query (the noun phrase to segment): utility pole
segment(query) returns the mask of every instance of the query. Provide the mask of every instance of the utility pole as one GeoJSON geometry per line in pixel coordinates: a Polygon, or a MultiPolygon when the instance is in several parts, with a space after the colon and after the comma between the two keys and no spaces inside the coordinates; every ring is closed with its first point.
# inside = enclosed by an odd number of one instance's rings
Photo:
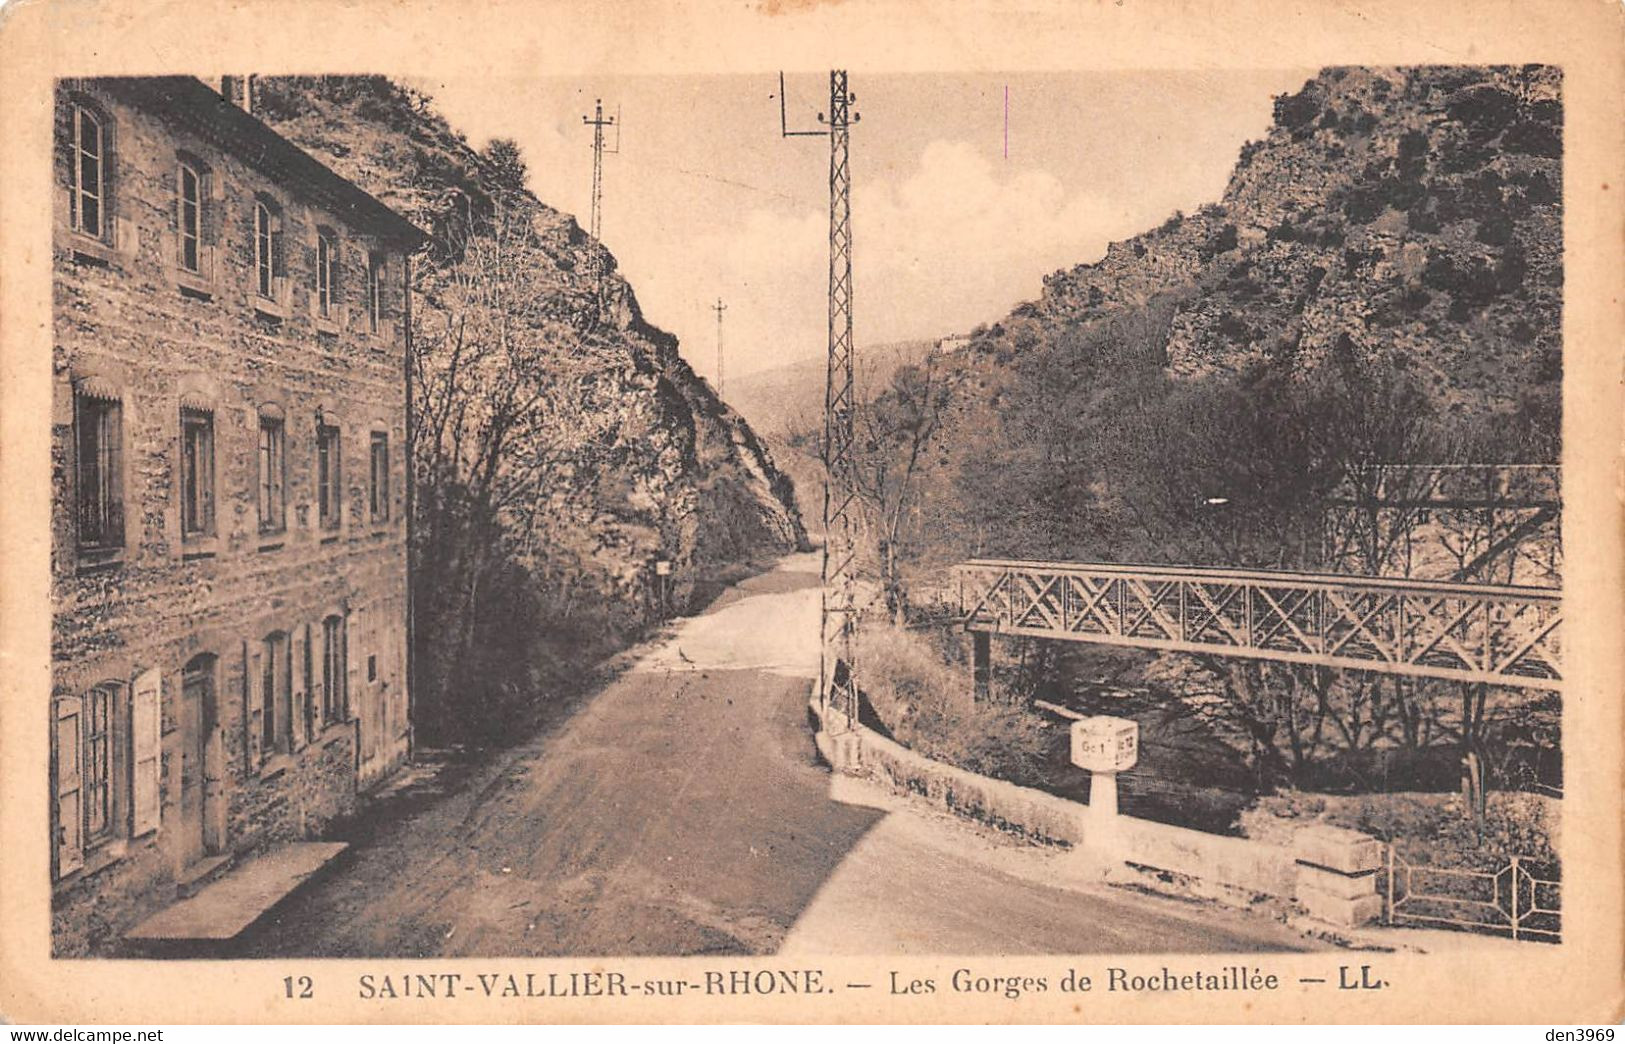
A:
{"type": "MultiPolygon", "coordinates": [[[[592,250],[601,250],[602,184],[603,157],[606,153],[604,142],[604,129],[613,125],[616,129],[615,148],[606,151],[611,155],[619,153],[620,133],[619,115],[605,117],[601,99],[596,99],[593,117],[582,116],[584,124],[593,126],[593,174],[589,233],[594,242],[592,250]]],[[[605,265],[595,252],[594,261],[598,301],[602,302],[605,265]]]]}
{"type": "Polygon", "coordinates": [[[712,308],[716,313],[717,319],[716,356],[717,361],[716,370],[716,387],[717,395],[721,398],[724,388],[724,376],[723,335],[723,313],[727,307],[719,296],[716,303],[712,308]]]}
{"type": "Polygon", "coordinates": [[[838,713],[826,717],[827,727],[840,732],[857,723],[859,709],[853,650],[856,615],[855,575],[858,534],[854,449],[854,383],[849,142],[849,124],[859,121],[845,70],[831,70],[829,111],[818,115],[826,130],[793,131],[788,130],[783,74],[780,78],[781,132],[783,136],[826,136],[830,143],[829,178],[830,205],[829,242],[828,341],[823,457],[825,480],[823,520],[825,529],[822,569],[821,657],[820,690],[823,706],[838,713]]]}

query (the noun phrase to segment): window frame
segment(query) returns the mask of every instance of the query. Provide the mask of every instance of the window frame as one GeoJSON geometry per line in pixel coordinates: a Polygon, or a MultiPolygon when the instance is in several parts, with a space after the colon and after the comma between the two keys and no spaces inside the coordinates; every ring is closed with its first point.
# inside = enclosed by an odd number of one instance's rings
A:
{"type": "Polygon", "coordinates": [[[317,316],[322,319],[332,319],[334,314],[338,244],[337,232],[326,226],[319,226],[317,231],[316,280],[317,316]]]}
{"type": "Polygon", "coordinates": [[[72,101],[72,177],[70,211],[70,226],[75,232],[101,242],[108,242],[110,224],[107,203],[108,120],[104,115],[83,101],[72,101]],[[95,153],[90,155],[84,147],[84,123],[88,120],[95,128],[95,153]],[[85,226],[84,204],[87,197],[95,202],[96,226],[93,230],[85,226]],[[94,192],[86,188],[85,181],[85,159],[94,162],[95,181],[94,192]]]}
{"type": "Polygon", "coordinates": [[[204,276],[204,209],[207,196],[206,171],[197,163],[183,157],[177,160],[176,194],[177,198],[177,248],[176,263],[181,270],[199,277],[204,276]],[[189,200],[185,192],[189,174],[194,194],[189,200]],[[192,248],[192,258],[188,264],[187,249],[189,242],[192,248]],[[191,218],[188,222],[187,208],[190,204],[192,211],[191,218]]]}
{"type": "Polygon", "coordinates": [[[255,292],[258,297],[267,300],[275,300],[276,283],[274,257],[275,244],[274,239],[273,213],[267,200],[256,197],[254,201],[253,235],[255,270],[255,292]]]}
{"type": "Polygon", "coordinates": [[[383,251],[372,250],[368,254],[366,292],[369,333],[378,334],[383,328],[384,317],[383,302],[383,289],[386,261],[383,251]]]}
{"type": "Polygon", "coordinates": [[[283,535],[287,529],[287,482],[286,425],[283,415],[262,410],[259,415],[256,457],[256,501],[258,513],[259,532],[262,536],[283,535]]]}
{"type": "Polygon", "coordinates": [[[262,640],[262,651],[259,751],[262,764],[274,755],[289,753],[292,748],[293,723],[292,682],[292,637],[289,631],[280,630],[267,633],[262,640]]]}
{"type": "Polygon", "coordinates": [[[347,665],[347,623],[343,616],[335,613],[324,618],[322,622],[323,649],[322,654],[323,697],[322,718],[324,726],[338,724],[348,720],[347,665]]]}
{"type": "Polygon", "coordinates": [[[105,556],[122,550],[125,545],[123,402],[119,399],[74,387],[74,490],[75,530],[78,550],[85,554],[105,556]],[[94,435],[94,452],[87,452],[87,440],[94,435]],[[93,515],[96,527],[93,535],[88,524],[93,515]]]}
{"type": "Polygon", "coordinates": [[[183,542],[207,539],[216,534],[215,443],[214,417],[212,411],[196,407],[183,406],[180,411],[181,442],[179,495],[181,500],[180,523],[183,542]],[[191,435],[199,430],[206,436],[198,445],[203,452],[196,452],[191,435]]]}
{"type": "Polygon", "coordinates": [[[319,415],[316,424],[316,480],[319,529],[331,532],[341,528],[343,515],[343,497],[342,430],[337,424],[330,424],[319,415]]]}
{"type": "Polygon", "coordinates": [[[119,712],[123,689],[122,683],[105,682],[89,688],[83,695],[79,745],[83,761],[80,769],[82,826],[80,839],[87,852],[117,836],[120,806],[118,790],[120,717],[119,712]],[[99,803],[101,820],[98,826],[94,818],[99,803]]]}
{"type": "Polygon", "coordinates": [[[369,521],[374,524],[388,523],[390,517],[390,474],[389,437],[387,432],[374,430],[370,433],[369,446],[369,521]]]}

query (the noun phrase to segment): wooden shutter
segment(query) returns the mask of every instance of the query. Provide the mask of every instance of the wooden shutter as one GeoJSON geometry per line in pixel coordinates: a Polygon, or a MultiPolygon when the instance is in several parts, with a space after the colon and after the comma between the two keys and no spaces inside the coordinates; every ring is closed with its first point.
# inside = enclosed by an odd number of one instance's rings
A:
{"type": "Polygon", "coordinates": [[[214,416],[211,411],[207,416],[207,422],[201,432],[201,442],[198,466],[199,472],[197,480],[201,491],[203,532],[211,535],[215,534],[215,499],[214,416]]]}
{"type": "Polygon", "coordinates": [[[309,698],[310,684],[309,639],[309,625],[295,626],[291,634],[291,680],[292,692],[289,727],[290,747],[295,750],[304,747],[310,736],[309,698]]]}
{"type": "MultiPolygon", "coordinates": [[[[347,646],[343,664],[346,684],[346,699],[345,718],[364,718],[366,703],[363,685],[364,680],[365,652],[364,644],[367,610],[353,610],[346,618],[343,637],[347,646]],[[358,709],[352,703],[361,700],[361,705],[358,709]]],[[[366,728],[364,720],[361,727],[366,728]]]]}
{"type": "Polygon", "coordinates": [[[275,279],[284,279],[287,274],[286,247],[282,216],[279,212],[272,212],[270,231],[272,274],[275,279]]]}
{"type": "Polygon", "coordinates": [[[244,693],[245,697],[245,723],[247,730],[246,748],[247,763],[251,772],[259,765],[264,753],[261,748],[263,710],[265,699],[268,694],[262,691],[265,685],[263,674],[263,643],[256,643],[255,647],[246,657],[244,693]]]}
{"type": "Polygon", "coordinates": [[[55,768],[55,846],[58,878],[83,867],[82,761],[81,740],[82,702],[79,697],[66,697],[56,701],[52,751],[55,768]]]}
{"type": "Polygon", "coordinates": [[[104,479],[108,488],[109,542],[115,546],[121,546],[125,543],[122,460],[122,404],[116,402],[108,405],[102,416],[106,422],[103,430],[104,452],[104,479]]]}
{"type": "Polygon", "coordinates": [[[131,836],[140,836],[158,829],[161,813],[161,766],[162,694],[161,673],[156,667],[137,675],[133,685],[131,711],[132,818],[131,823],[131,836]]]}

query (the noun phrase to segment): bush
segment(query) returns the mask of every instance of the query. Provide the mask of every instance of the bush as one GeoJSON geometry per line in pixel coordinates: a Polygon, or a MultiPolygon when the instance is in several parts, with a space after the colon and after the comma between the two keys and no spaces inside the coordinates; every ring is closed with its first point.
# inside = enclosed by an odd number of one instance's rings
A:
{"type": "Polygon", "coordinates": [[[1030,785],[1044,777],[1047,719],[1021,705],[995,702],[971,702],[967,689],[970,684],[968,667],[952,668],[943,653],[918,634],[880,624],[860,632],[856,653],[862,690],[883,726],[898,742],[922,755],[980,774],[1030,785]]]}
{"type": "Polygon", "coordinates": [[[1394,843],[1399,856],[1411,862],[1441,867],[1491,871],[1504,867],[1513,855],[1553,867],[1558,862],[1560,801],[1529,793],[1490,793],[1480,839],[1457,794],[1398,793],[1345,796],[1311,794],[1286,790],[1263,798],[1240,815],[1241,828],[1246,837],[1285,844],[1299,827],[1318,822],[1359,831],[1394,843]]]}

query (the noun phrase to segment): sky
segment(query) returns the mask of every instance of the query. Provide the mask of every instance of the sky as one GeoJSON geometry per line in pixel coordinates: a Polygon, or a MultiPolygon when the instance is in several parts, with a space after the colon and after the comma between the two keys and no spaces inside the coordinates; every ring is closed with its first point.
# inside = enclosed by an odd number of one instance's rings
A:
{"type": "MultiPolygon", "coordinates": [[[[1220,197],[1242,145],[1267,133],[1274,95],[1299,89],[1314,70],[853,76],[858,116],[850,135],[855,334],[858,345],[942,337],[995,321],[1017,303],[1038,298],[1046,273],[1099,258],[1109,244],[1220,197]]],[[[542,201],[589,223],[593,130],[582,122],[601,98],[607,115],[619,114],[620,135],[610,128],[604,157],[602,239],[633,286],[648,321],[679,336],[683,354],[703,377],[716,375],[717,299],[722,299],[726,374],[732,376],[824,355],[827,325],[829,144],[820,137],[781,138],[777,76],[415,79],[476,148],[496,136],[516,139],[528,163],[530,187],[542,201]]],[[[791,129],[814,129],[828,102],[828,77],[806,73],[788,76],[784,102],[791,129]]]]}

